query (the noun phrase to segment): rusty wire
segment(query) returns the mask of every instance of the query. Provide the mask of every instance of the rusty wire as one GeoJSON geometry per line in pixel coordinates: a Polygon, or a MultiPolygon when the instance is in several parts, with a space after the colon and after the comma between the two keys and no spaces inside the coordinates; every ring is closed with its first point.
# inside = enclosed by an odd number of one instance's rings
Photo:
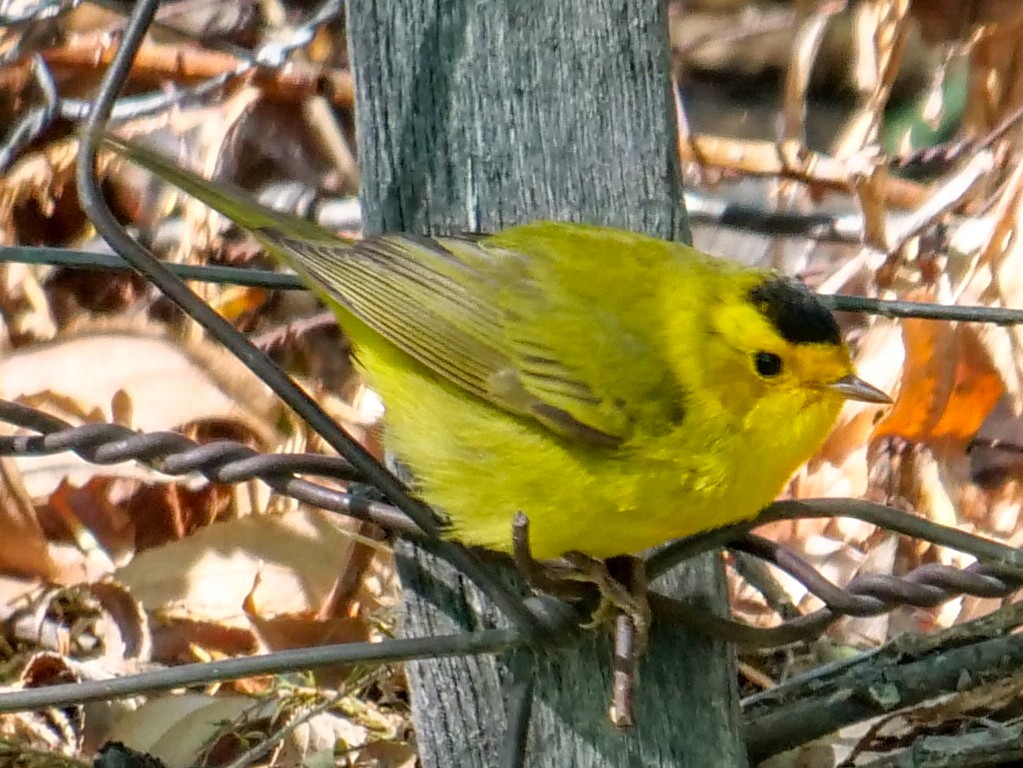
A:
{"type": "MultiPolygon", "coordinates": [[[[877,515],[902,516],[901,523],[888,520],[889,526],[956,546],[983,559],[964,569],[927,563],[901,576],[860,574],[842,588],[832,583],[791,548],[746,532],[747,527],[783,517],[818,516],[825,507],[784,501],[769,508],[754,522],[722,531],[717,538],[692,537],[688,547],[660,550],[647,562],[654,576],[679,560],[721,546],[762,559],[789,574],[826,605],[820,611],[782,621],[778,626],[764,629],[733,620],[709,617],[704,612],[663,596],[653,598],[663,617],[718,638],[745,646],[766,647],[812,638],[841,616],[875,616],[902,606],[930,608],[961,595],[993,598],[1004,597],[1023,584],[1018,554],[1013,548],[925,521],[880,505],[865,505],[877,515]]],[[[213,483],[238,483],[259,479],[281,494],[326,510],[358,518],[403,535],[422,538],[426,535],[400,509],[353,491],[322,485],[299,475],[315,476],[352,483],[363,479],[344,458],[314,454],[265,454],[237,441],[221,440],[200,444],[176,432],[141,433],[116,424],[97,423],[75,426],[34,408],[0,399],[0,420],[37,434],[0,436],[0,456],[39,456],[70,451],[89,462],[104,465],[134,460],[168,475],[200,474],[213,483]]],[[[856,510],[838,507],[838,513],[856,510]]],[[[558,632],[568,628],[548,626],[558,632]]]]}

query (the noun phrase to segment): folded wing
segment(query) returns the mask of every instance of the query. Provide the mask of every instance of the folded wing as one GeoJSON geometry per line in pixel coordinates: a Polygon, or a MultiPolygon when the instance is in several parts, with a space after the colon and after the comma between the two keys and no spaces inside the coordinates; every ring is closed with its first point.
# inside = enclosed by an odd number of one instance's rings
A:
{"type": "MultiPolygon", "coordinates": [[[[288,261],[323,289],[321,294],[428,368],[465,390],[513,413],[536,420],[563,437],[597,446],[613,447],[629,439],[637,429],[662,429],[682,420],[682,394],[662,360],[650,319],[633,313],[652,313],[658,308],[642,298],[652,295],[652,288],[601,297],[594,293],[595,265],[563,264],[550,252],[528,253],[522,248],[498,247],[485,238],[429,238],[406,235],[380,236],[349,245],[291,238],[263,228],[256,234],[270,246],[287,252],[288,261]]],[[[628,268],[635,265],[608,262],[603,269],[628,268]]]]}

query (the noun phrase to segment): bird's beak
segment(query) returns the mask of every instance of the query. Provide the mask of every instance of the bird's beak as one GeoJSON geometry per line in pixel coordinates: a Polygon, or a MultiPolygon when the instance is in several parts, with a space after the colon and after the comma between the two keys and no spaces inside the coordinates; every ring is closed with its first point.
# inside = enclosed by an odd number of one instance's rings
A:
{"type": "Polygon", "coordinates": [[[889,404],[893,402],[887,394],[852,374],[849,374],[825,386],[830,390],[847,399],[865,402],[883,404],[889,404]]]}

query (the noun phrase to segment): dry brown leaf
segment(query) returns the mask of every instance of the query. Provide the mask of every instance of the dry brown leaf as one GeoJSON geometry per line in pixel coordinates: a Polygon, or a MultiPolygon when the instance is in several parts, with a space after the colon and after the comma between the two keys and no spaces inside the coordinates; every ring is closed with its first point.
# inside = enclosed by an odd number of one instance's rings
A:
{"type": "MultiPolygon", "coordinates": [[[[268,619],[250,614],[253,632],[258,640],[261,652],[267,652],[360,642],[368,642],[371,638],[371,628],[366,618],[358,617],[342,617],[325,619],[300,616],[279,616],[268,619]]],[[[343,684],[353,665],[338,665],[316,669],[317,686],[324,688],[333,688],[343,684]]]]}
{"type": "Polygon", "coordinates": [[[877,425],[873,433],[874,438],[895,435],[911,441],[926,439],[944,411],[953,388],[954,330],[950,324],[909,318],[902,321],[903,336],[906,350],[906,359],[898,397],[894,405],[877,425]]]}
{"type": "Polygon", "coordinates": [[[165,696],[149,700],[133,712],[128,712],[113,725],[107,738],[112,741],[119,741],[140,752],[146,752],[164,761],[169,768],[188,768],[201,762],[202,753],[217,736],[241,718],[258,714],[272,714],[275,703],[236,696],[218,695],[183,694],[165,696]]]}
{"type": "Polygon", "coordinates": [[[47,500],[35,508],[33,516],[42,530],[49,557],[53,558],[53,548],[65,542],[72,542],[82,564],[79,568],[69,571],[66,562],[51,577],[58,583],[91,583],[101,574],[109,574],[117,567],[130,562],[137,552],[181,538],[232,511],[231,503],[237,495],[233,487],[207,484],[192,491],[175,483],[151,484],[123,478],[94,477],[78,488],[63,480],[47,500]]]}
{"type": "Polygon", "coordinates": [[[953,389],[944,412],[932,429],[933,439],[953,441],[957,446],[971,440],[1004,393],[1005,389],[1002,376],[991,360],[975,329],[967,325],[961,325],[956,328],[955,364],[953,389]]]}
{"type": "Polygon", "coordinates": [[[932,44],[953,40],[965,40],[979,26],[1012,19],[1013,15],[1020,10],[1018,0],[972,0],[968,3],[961,0],[913,0],[911,11],[918,22],[926,42],[932,44]]]}
{"type": "Polygon", "coordinates": [[[221,291],[215,296],[211,296],[208,303],[222,316],[235,323],[239,318],[250,315],[257,311],[267,302],[268,294],[266,290],[235,286],[221,291]]]}
{"type": "MultiPolygon", "coordinates": [[[[80,754],[84,737],[84,712],[82,706],[70,706],[57,710],[11,713],[0,716],[0,735],[44,752],[52,752],[60,755],[73,756],[80,754]]],[[[7,689],[28,689],[60,684],[80,683],[81,677],[75,667],[56,653],[38,653],[27,660],[21,670],[19,683],[7,689]]]]}
{"type": "Polygon", "coordinates": [[[1023,11],[1018,4],[1010,0],[993,13],[978,14],[979,25],[974,32],[970,52],[970,78],[963,118],[964,131],[969,135],[982,135],[993,127],[1013,109],[1021,103],[1022,72],[1018,58],[1019,39],[1023,31],[1023,11]],[[982,23],[996,19],[998,23],[982,23]]]}
{"type": "Polygon", "coordinates": [[[239,420],[265,443],[274,444],[276,437],[268,426],[280,415],[280,407],[270,393],[237,360],[211,342],[180,342],[159,326],[143,322],[101,321],[69,329],[59,339],[8,353],[0,363],[0,395],[7,399],[44,392],[65,392],[79,403],[102,409],[107,419],[111,419],[111,402],[116,398],[130,397],[135,428],[145,431],[165,429],[208,418],[230,418],[239,420]]]}
{"type": "Polygon", "coordinates": [[[111,570],[116,562],[129,555],[134,549],[135,532],[132,520],[126,515],[122,505],[113,501],[110,491],[112,483],[111,478],[93,478],[80,488],[76,488],[63,480],[39,511],[39,519],[53,539],[71,540],[85,555],[99,549],[110,561],[111,570]]]}
{"type": "MultiPolygon", "coordinates": [[[[301,765],[305,768],[332,768],[339,763],[337,753],[359,748],[358,754],[373,744],[365,744],[373,734],[368,727],[331,712],[320,712],[306,719],[288,735],[278,756],[278,765],[301,765]]],[[[382,759],[380,763],[349,763],[354,767],[360,765],[387,768],[393,764],[382,759]]]]}
{"type": "Polygon", "coordinates": [[[33,242],[37,240],[35,231],[24,232],[28,221],[28,229],[42,229],[41,224],[53,215],[58,201],[66,189],[73,187],[78,147],[77,137],[49,143],[43,151],[34,152],[16,163],[7,173],[0,176],[0,233],[12,233],[8,237],[16,235],[25,238],[24,242],[33,242]],[[29,209],[29,205],[33,206],[35,216],[19,215],[19,211],[23,212],[29,209]]]}
{"type": "Polygon", "coordinates": [[[197,621],[180,618],[161,617],[160,621],[151,626],[154,660],[168,664],[193,662],[206,657],[225,657],[254,654],[257,650],[258,644],[251,630],[247,628],[228,627],[218,621],[197,621]]]}
{"type": "Polygon", "coordinates": [[[4,531],[0,539],[0,573],[6,574],[39,576],[48,579],[57,578],[60,570],[52,560],[48,539],[42,528],[31,500],[22,484],[21,477],[13,460],[4,457],[0,462],[0,530],[4,531]]]}
{"type": "Polygon", "coordinates": [[[215,697],[187,694],[151,700],[116,723],[110,732],[109,738],[159,758],[172,768],[202,764],[225,765],[270,734],[275,734],[288,722],[297,721],[295,728],[283,733],[274,765],[310,765],[308,761],[323,753],[332,754],[337,747],[358,748],[366,744],[371,733],[367,727],[329,711],[308,713],[311,705],[297,700],[282,700],[219,695],[215,697]]]}
{"type": "Polygon", "coordinates": [[[848,120],[835,144],[834,155],[839,158],[852,157],[876,142],[883,111],[899,73],[901,62],[910,31],[908,20],[910,0],[879,0],[875,2],[858,4],[854,9],[855,71],[857,87],[862,96],[857,109],[848,120]]]}
{"type": "Polygon", "coordinates": [[[152,654],[152,638],[150,632],[148,615],[139,601],[122,585],[111,579],[106,580],[89,585],[89,593],[98,600],[103,612],[93,631],[101,640],[105,656],[120,659],[132,659],[144,662],[150,661],[152,654]]]}
{"type": "Polygon", "coordinates": [[[23,264],[5,264],[0,267],[0,296],[3,302],[5,325],[4,336],[16,340],[22,341],[26,339],[33,341],[50,339],[56,334],[57,328],[55,317],[38,277],[38,268],[23,264]]]}
{"type": "MultiPolygon", "coordinates": [[[[0,359],[0,397],[7,399],[36,396],[35,406],[45,402],[47,411],[76,423],[86,417],[112,420],[115,410],[121,415],[131,414],[133,428],[148,431],[170,429],[205,419],[223,419],[239,423],[266,448],[276,448],[283,437],[274,430],[283,412],[278,401],[243,365],[218,346],[200,339],[182,343],[158,326],[143,322],[103,321],[71,329],[54,341],[17,350],[0,359]]],[[[15,460],[31,497],[44,499],[66,478],[79,485],[96,475],[129,476],[159,483],[161,476],[131,462],[104,467],[87,464],[68,453],[15,460]]]]}
{"type": "Polygon", "coordinates": [[[264,650],[285,650],[289,648],[308,648],[317,645],[333,645],[351,642],[365,642],[369,640],[369,627],[364,619],[343,617],[335,619],[315,619],[299,616],[279,616],[272,619],[264,619],[258,616],[250,615],[253,628],[264,650]]]}
{"type": "Polygon", "coordinates": [[[413,746],[409,743],[389,741],[376,741],[357,751],[353,768],[414,768],[418,764],[417,755],[413,746]]]}
{"type": "MultiPolygon", "coordinates": [[[[1023,379],[1016,363],[1017,350],[1015,337],[1012,331],[1008,328],[991,324],[982,324],[974,326],[975,335],[994,368],[999,373],[1012,410],[1018,414],[1023,406],[1023,379]]],[[[986,305],[991,305],[990,299],[980,302],[986,305]]]]}
{"type": "Polygon", "coordinates": [[[246,597],[261,616],[318,612],[329,598],[359,542],[352,535],[362,524],[325,512],[303,507],[280,516],[250,517],[215,523],[186,538],[142,553],[115,575],[151,611],[198,620],[217,620],[229,626],[249,627],[245,611],[246,597]]]}

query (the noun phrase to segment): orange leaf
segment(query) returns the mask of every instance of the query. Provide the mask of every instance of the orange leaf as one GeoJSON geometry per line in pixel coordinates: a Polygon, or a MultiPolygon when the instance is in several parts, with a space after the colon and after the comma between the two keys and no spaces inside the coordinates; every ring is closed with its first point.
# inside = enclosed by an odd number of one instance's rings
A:
{"type": "Polygon", "coordinates": [[[249,315],[255,312],[266,303],[268,292],[264,290],[244,287],[233,287],[226,290],[210,303],[217,312],[230,321],[234,321],[243,316],[249,315]]]}
{"type": "Polygon", "coordinates": [[[903,333],[906,350],[906,360],[899,395],[895,405],[875,429],[872,438],[898,436],[913,442],[948,441],[966,443],[974,436],[982,423],[1004,392],[1003,381],[973,331],[968,326],[917,319],[908,319],[903,322],[903,333]]]}
{"type": "Polygon", "coordinates": [[[951,439],[965,443],[972,439],[1005,391],[1003,381],[973,329],[962,324],[956,331],[956,359],[953,388],[943,415],[932,430],[932,437],[942,439],[951,439]]]}
{"type": "Polygon", "coordinates": [[[889,436],[900,436],[913,442],[926,441],[944,413],[954,387],[956,341],[954,327],[949,323],[910,318],[903,321],[902,328],[906,354],[901,385],[896,403],[875,428],[872,439],[889,436]]]}

